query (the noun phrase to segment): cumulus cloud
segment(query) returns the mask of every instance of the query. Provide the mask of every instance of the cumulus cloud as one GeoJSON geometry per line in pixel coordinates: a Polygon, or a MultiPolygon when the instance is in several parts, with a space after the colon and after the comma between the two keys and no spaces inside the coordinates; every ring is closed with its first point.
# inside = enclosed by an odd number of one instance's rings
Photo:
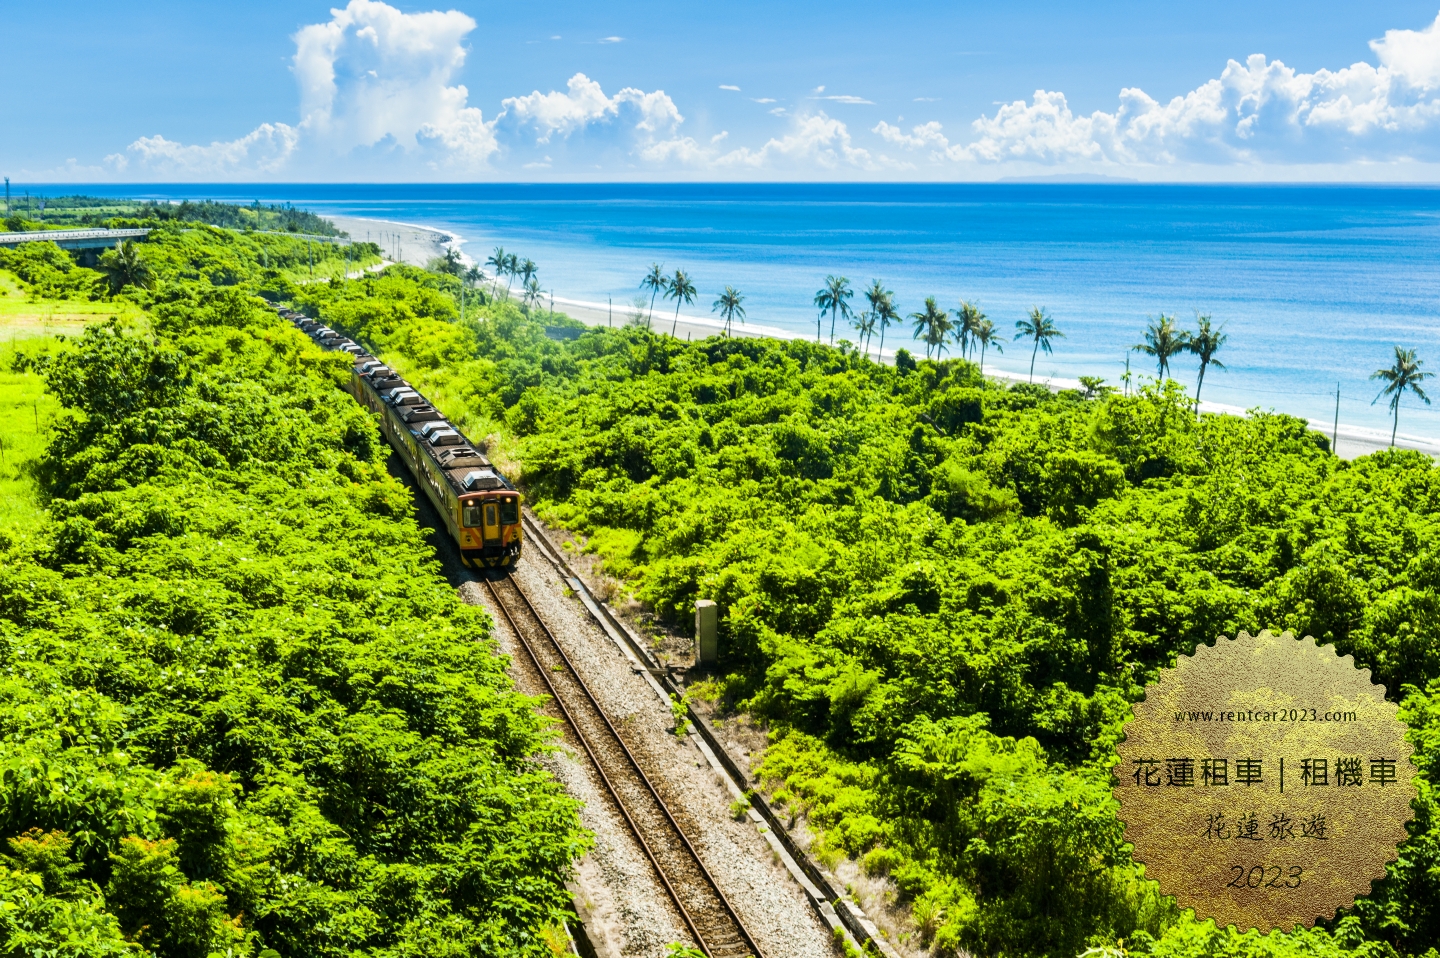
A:
{"type": "Polygon", "coordinates": [[[832,170],[845,166],[870,170],[876,165],[867,150],[855,146],[844,123],[819,112],[813,115],[795,117],[790,132],[783,137],[773,138],[757,150],[741,147],[717,158],[716,165],[722,167],[759,169],[775,166],[787,168],[819,168],[832,170]]]}
{"type": "Polygon", "coordinates": [[[1121,164],[1302,162],[1436,158],[1440,121],[1440,16],[1423,30],[1392,30],[1370,44],[1380,65],[1358,62],[1342,69],[1303,73],[1258,53],[1241,62],[1230,60],[1219,77],[1163,104],[1136,87],[1123,89],[1116,111],[1073,114],[1063,93],[1038,89],[1030,100],[1009,103],[974,122],[974,141],[947,149],[951,158],[989,162],[1020,160],[1056,163],[1075,161],[1121,164]]]}
{"type": "Polygon", "coordinates": [[[612,97],[607,97],[598,83],[578,72],[568,82],[566,91],[534,92],[525,96],[508,98],[502,102],[502,111],[496,121],[497,126],[534,131],[538,143],[548,143],[553,135],[567,136],[592,124],[619,123],[650,135],[669,130],[684,121],[672,99],[662,91],[647,92],[634,88],[623,88],[612,97]]]}
{"type": "Polygon", "coordinates": [[[928,147],[944,151],[949,145],[948,139],[943,134],[941,124],[936,121],[914,126],[909,134],[904,133],[901,129],[881,120],[872,131],[888,142],[910,149],[919,149],[928,147]]]}
{"type": "Polygon", "coordinates": [[[106,163],[117,172],[129,170],[132,157],[137,167],[151,173],[180,176],[223,174],[253,170],[269,173],[281,169],[294,152],[299,141],[299,133],[295,128],[282,123],[273,124],[265,123],[241,139],[223,142],[213,142],[206,146],[180,144],[159,135],[141,138],[131,143],[125,154],[113,154],[106,157],[106,163]]]}

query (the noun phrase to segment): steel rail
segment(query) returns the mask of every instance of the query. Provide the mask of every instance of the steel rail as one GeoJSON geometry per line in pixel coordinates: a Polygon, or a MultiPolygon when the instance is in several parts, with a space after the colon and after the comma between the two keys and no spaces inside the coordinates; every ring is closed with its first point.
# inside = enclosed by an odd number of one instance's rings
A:
{"type": "MultiPolygon", "coordinates": [[[[526,608],[529,618],[537,625],[561,660],[595,713],[601,720],[631,768],[679,838],[682,846],[754,958],[764,957],[732,905],[634,755],[574,664],[513,576],[506,575],[504,579],[515,591],[526,608]]],[[[712,958],[715,954],[712,944],[706,940],[641,831],[569,707],[561,697],[534,647],[519,627],[512,611],[501,597],[493,581],[487,578],[483,580],[511,630],[518,638],[597,771],[600,777],[697,943],[712,958]]]]}

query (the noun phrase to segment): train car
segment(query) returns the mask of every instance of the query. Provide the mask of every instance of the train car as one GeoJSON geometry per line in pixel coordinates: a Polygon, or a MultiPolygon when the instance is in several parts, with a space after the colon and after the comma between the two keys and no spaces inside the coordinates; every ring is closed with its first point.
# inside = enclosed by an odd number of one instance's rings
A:
{"type": "Polygon", "coordinates": [[[466,436],[395,372],[345,336],[300,313],[282,309],[278,312],[325,348],[349,353],[353,361],[352,378],[346,390],[377,416],[383,433],[441,516],[467,567],[504,567],[517,563],[522,551],[521,496],[511,483],[466,436]]]}

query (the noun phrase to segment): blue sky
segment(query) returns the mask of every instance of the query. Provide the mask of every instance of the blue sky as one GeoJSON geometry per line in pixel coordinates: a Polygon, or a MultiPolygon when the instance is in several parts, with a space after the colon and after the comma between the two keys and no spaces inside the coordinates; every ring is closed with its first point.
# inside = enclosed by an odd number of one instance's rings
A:
{"type": "Polygon", "coordinates": [[[991,180],[1003,177],[1093,174],[1149,180],[1440,180],[1440,29],[1436,2],[1282,4],[1225,0],[1203,4],[1105,3],[728,3],[566,2],[510,4],[263,3],[21,4],[8,0],[0,6],[5,73],[12,78],[0,103],[0,170],[19,181],[830,180],[991,180]]]}

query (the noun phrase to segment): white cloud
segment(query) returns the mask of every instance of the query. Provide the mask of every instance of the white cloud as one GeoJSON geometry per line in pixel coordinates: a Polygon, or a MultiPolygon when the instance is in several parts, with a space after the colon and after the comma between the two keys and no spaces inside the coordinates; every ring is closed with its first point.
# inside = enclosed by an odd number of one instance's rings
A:
{"type": "Polygon", "coordinates": [[[625,38],[617,36],[608,36],[600,39],[598,42],[602,44],[610,44],[623,42],[625,38]]]}
{"type": "Polygon", "coordinates": [[[740,87],[736,85],[724,84],[719,85],[719,89],[730,91],[738,92],[742,91],[740,87]]]}
{"type": "Polygon", "coordinates": [[[729,136],[729,131],[721,131],[721,132],[711,137],[710,141],[712,145],[717,144],[729,136]]]}
{"type": "MultiPolygon", "coordinates": [[[[138,166],[148,172],[186,177],[199,175],[226,174],[248,170],[256,170],[267,173],[279,170],[295,151],[299,138],[298,130],[285,124],[265,123],[243,138],[226,142],[213,142],[207,146],[180,144],[158,135],[137,139],[126,150],[134,158],[138,166]]],[[[117,172],[128,170],[130,163],[125,155],[113,154],[105,159],[117,172]]]]}
{"type": "Polygon", "coordinates": [[[838,103],[856,105],[856,104],[873,105],[873,101],[856,96],[848,95],[830,95],[826,96],[815,96],[810,98],[838,102],[838,103]]]}
{"type": "Polygon", "coordinates": [[[351,0],[345,8],[332,10],[330,22],[306,26],[296,33],[293,69],[300,91],[301,128],[308,138],[340,153],[389,141],[408,151],[419,146],[422,139],[438,141],[455,155],[481,164],[497,147],[478,109],[467,106],[468,90],[451,82],[468,57],[463,40],[478,24],[469,16],[457,11],[406,14],[378,0],[351,0]]]}
{"type": "Polygon", "coordinates": [[[915,97],[912,102],[938,102],[940,98],[936,97],[915,97]]]}
{"type": "Polygon", "coordinates": [[[911,149],[931,148],[943,151],[950,145],[942,131],[941,123],[934,121],[912,127],[911,134],[906,134],[901,129],[881,120],[872,131],[887,141],[911,149]]]}
{"type": "Polygon", "coordinates": [[[764,97],[760,98],[751,98],[753,102],[761,104],[765,104],[777,102],[774,98],[764,97]]]}
{"type": "Polygon", "coordinates": [[[1232,163],[1350,161],[1432,158],[1439,152],[1433,134],[1440,124],[1440,99],[1431,93],[1440,87],[1440,18],[1421,31],[1392,30],[1371,44],[1381,65],[1360,62],[1341,69],[1302,73],[1257,53],[1242,63],[1230,60],[1221,76],[1163,104],[1136,88],[1122,89],[1117,111],[1075,115],[1061,92],[1037,90],[1030,102],[1016,101],[973,123],[977,138],[969,145],[950,147],[951,157],[989,162],[1023,160],[1053,163],[1084,161],[1112,164],[1232,163]]]}
{"type": "Polygon", "coordinates": [[[720,167],[764,168],[773,166],[826,169],[831,170],[844,166],[866,169],[872,168],[874,164],[868,152],[853,145],[845,124],[821,112],[810,116],[795,117],[790,133],[781,138],[773,138],[757,150],[742,147],[719,157],[715,162],[720,167]]]}
{"type": "Polygon", "coordinates": [[[634,88],[623,88],[612,97],[607,97],[598,83],[578,72],[568,82],[566,92],[541,93],[537,90],[525,96],[505,99],[496,121],[498,127],[534,130],[538,143],[548,143],[553,135],[568,136],[580,129],[593,124],[622,122],[647,135],[671,129],[684,121],[672,99],[662,91],[647,92],[634,88]]]}

